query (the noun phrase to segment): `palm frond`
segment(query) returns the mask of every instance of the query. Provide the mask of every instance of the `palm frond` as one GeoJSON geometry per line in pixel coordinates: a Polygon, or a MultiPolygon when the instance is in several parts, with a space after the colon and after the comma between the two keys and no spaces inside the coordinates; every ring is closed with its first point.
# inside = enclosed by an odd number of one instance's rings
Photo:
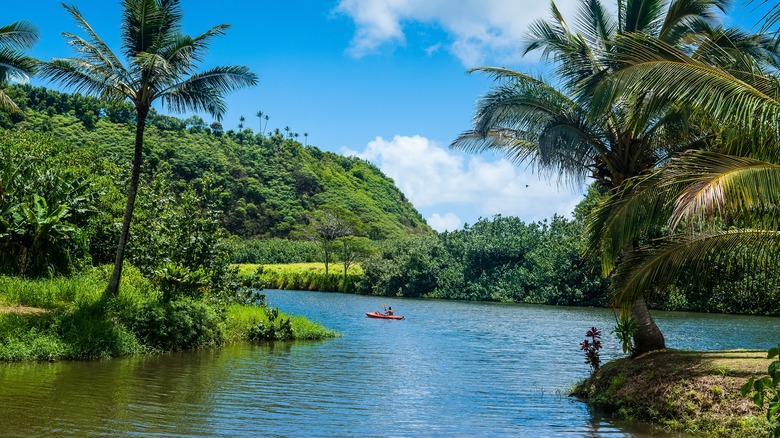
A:
{"type": "Polygon", "coordinates": [[[166,89],[160,90],[159,94],[167,107],[176,112],[183,112],[187,110],[206,111],[219,120],[226,109],[221,96],[238,89],[256,85],[258,81],[257,76],[244,66],[224,66],[213,68],[204,72],[193,75],[181,82],[173,85],[166,89]]]}
{"type": "Polygon", "coordinates": [[[676,45],[692,33],[700,33],[708,29],[715,24],[717,18],[716,9],[724,13],[727,1],[715,0],[674,0],[670,4],[662,25],[658,34],[658,38],[669,44],[676,45]]]}
{"type": "Polygon", "coordinates": [[[672,210],[674,201],[679,193],[684,188],[684,184],[666,184],[660,171],[647,176],[639,177],[628,180],[620,190],[600,202],[586,219],[585,234],[587,243],[585,251],[588,256],[601,258],[602,275],[607,276],[611,274],[624,254],[632,249],[633,242],[650,235],[665,223],[672,210]]]}
{"type": "Polygon", "coordinates": [[[780,101],[727,72],[711,65],[693,60],[677,49],[661,42],[636,35],[617,38],[617,44],[621,46],[620,59],[624,66],[599,85],[599,93],[595,95],[593,111],[609,105],[620,95],[629,95],[639,93],[652,93],[655,98],[696,108],[725,123],[737,123],[747,131],[769,126],[777,126],[780,119],[780,101]]]}
{"type": "Polygon", "coordinates": [[[594,155],[606,155],[610,152],[601,142],[602,134],[596,131],[586,116],[586,112],[565,95],[541,80],[517,73],[490,68],[480,70],[510,80],[497,86],[479,100],[472,130],[465,133],[452,143],[452,148],[476,152],[488,150],[497,151],[512,161],[517,162],[531,159],[543,173],[560,174],[563,179],[576,185],[583,182],[588,173],[594,155]]]}
{"type": "Polygon", "coordinates": [[[0,26],[0,46],[18,49],[29,49],[39,40],[39,30],[35,25],[25,20],[21,20],[7,25],[0,26]]]}
{"type": "Polygon", "coordinates": [[[124,0],[121,39],[124,53],[130,60],[142,53],[156,53],[161,47],[165,47],[168,43],[168,38],[180,32],[182,17],[181,7],[178,0],[124,0]]]}
{"type": "Polygon", "coordinates": [[[77,23],[87,34],[90,40],[86,40],[69,33],[62,33],[68,41],[78,52],[90,58],[93,62],[105,65],[107,70],[112,70],[116,72],[123,68],[121,63],[110,48],[94,30],[84,18],[78,9],[74,6],[63,5],[68,12],[77,23]]]}
{"type": "Polygon", "coordinates": [[[653,292],[658,291],[658,286],[671,283],[683,273],[695,276],[687,279],[692,283],[702,281],[719,273],[709,269],[714,266],[726,266],[727,271],[740,271],[763,270],[775,263],[780,252],[780,232],[773,230],[750,229],[724,230],[674,236],[656,241],[640,250],[633,251],[626,256],[616,270],[612,283],[613,297],[613,304],[623,306],[633,302],[639,296],[650,296],[653,292]]]}
{"type": "Polygon", "coordinates": [[[0,89],[0,109],[8,111],[18,111],[19,109],[17,105],[4,91],[0,89]]]}
{"type": "Polygon", "coordinates": [[[25,83],[29,80],[29,76],[36,72],[37,63],[34,59],[25,55],[18,51],[13,50],[7,47],[0,47],[0,82],[13,81],[11,82],[25,83]]]}
{"type": "Polygon", "coordinates": [[[604,8],[599,0],[585,0],[580,4],[580,8],[577,17],[577,23],[585,40],[589,46],[605,52],[609,50],[610,42],[617,30],[617,25],[614,21],[611,16],[604,8]]]}
{"type": "Polygon", "coordinates": [[[714,215],[735,220],[746,220],[753,224],[761,223],[764,228],[778,229],[777,209],[780,204],[780,165],[749,158],[727,155],[705,151],[691,151],[672,161],[664,171],[665,178],[670,181],[687,185],[675,202],[675,207],[670,218],[670,226],[673,230],[683,220],[689,223],[696,219],[700,222],[714,215]]]}
{"type": "Polygon", "coordinates": [[[96,96],[111,101],[121,100],[125,98],[134,96],[134,90],[119,78],[83,60],[75,58],[66,58],[62,59],[55,59],[49,62],[40,63],[40,71],[43,76],[50,78],[53,82],[58,82],[67,88],[71,88],[75,91],[87,95],[96,96]]]}
{"type": "Polygon", "coordinates": [[[624,28],[620,29],[620,33],[642,33],[650,35],[657,35],[660,28],[661,28],[664,17],[666,2],[662,0],[626,0],[625,4],[624,21],[624,28]]]}

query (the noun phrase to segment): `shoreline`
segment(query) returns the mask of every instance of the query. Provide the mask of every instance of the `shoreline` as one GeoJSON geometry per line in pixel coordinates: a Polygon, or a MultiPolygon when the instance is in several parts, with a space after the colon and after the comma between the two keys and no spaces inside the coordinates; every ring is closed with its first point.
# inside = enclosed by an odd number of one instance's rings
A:
{"type": "Polygon", "coordinates": [[[766,436],[769,430],[764,411],[760,410],[749,397],[740,395],[740,387],[754,374],[764,375],[771,360],[767,358],[766,351],[735,350],[731,351],[685,351],[668,349],[649,353],[635,358],[617,359],[604,364],[592,375],[576,385],[571,395],[598,409],[614,420],[627,420],[645,422],[661,432],[730,437],[743,437],[766,436]]]}

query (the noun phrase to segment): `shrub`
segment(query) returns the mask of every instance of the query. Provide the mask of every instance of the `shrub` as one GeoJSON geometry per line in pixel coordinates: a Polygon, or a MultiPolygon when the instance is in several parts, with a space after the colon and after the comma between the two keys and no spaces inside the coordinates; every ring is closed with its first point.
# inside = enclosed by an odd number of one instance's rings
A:
{"type": "Polygon", "coordinates": [[[224,338],[224,319],[208,302],[187,298],[180,298],[169,301],[151,301],[144,303],[136,309],[127,308],[122,316],[123,321],[145,347],[163,351],[188,349],[221,344],[224,338]]]}

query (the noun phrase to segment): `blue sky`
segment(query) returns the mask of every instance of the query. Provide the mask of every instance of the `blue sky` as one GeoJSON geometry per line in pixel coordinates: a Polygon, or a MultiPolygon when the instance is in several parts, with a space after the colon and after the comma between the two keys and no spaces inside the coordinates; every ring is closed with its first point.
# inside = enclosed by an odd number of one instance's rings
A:
{"type": "MultiPolygon", "coordinates": [[[[490,88],[491,81],[477,74],[467,75],[467,68],[482,65],[498,65],[536,74],[544,70],[535,57],[520,58],[521,37],[532,20],[549,16],[547,1],[513,0],[347,0],[222,1],[182,0],[185,33],[197,34],[217,24],[228,23],[233,27],[213,45],[202,67],[233,64],[247,65],[261,78],[258,86],[228,96],[228,110],[222,121],[226,129],[235,129],[242,114],[248,127],[258,131],[257,111],[269,115],[268,129],[289,127],[303,140],[324,150],[359,156],[379,166],[395,182],[436,230],[453,229],[496,214],[515,215],[527,221],[541,220],[556,213],[569,215],[584,192],[539,179],[530,169],[514,166],[496,157],[467,155],[447,149],[450,142],[470,126],[475,101],[490,88]]],[[[43,60],[74,55],[59,33],[66,31],[83,35],[57,0],[31,0],[4,4],[3,25],[24,18],[41,29],[41,40],[30,54],[43,60]]],[[[119,0],[76,0],[65,3],[76,5],[93,28],[117,52],[121,8],[119,0]]],[[[574,0],[556,1],[565,16],[572,16],[574,0]]],[[[53,87],[35,77],[31,83],[53,87]]]]}

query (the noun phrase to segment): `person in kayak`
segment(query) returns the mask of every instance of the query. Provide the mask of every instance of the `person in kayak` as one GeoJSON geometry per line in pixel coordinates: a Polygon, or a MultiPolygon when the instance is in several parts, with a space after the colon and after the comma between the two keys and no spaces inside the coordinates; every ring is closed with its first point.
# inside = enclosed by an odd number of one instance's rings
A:
{"type": "Polygon", "coordinates": [[[393,316],[394,312],[393,314],[392,307],[388,307],[387,311],[384,313],[388,316],[393,316]]]}

